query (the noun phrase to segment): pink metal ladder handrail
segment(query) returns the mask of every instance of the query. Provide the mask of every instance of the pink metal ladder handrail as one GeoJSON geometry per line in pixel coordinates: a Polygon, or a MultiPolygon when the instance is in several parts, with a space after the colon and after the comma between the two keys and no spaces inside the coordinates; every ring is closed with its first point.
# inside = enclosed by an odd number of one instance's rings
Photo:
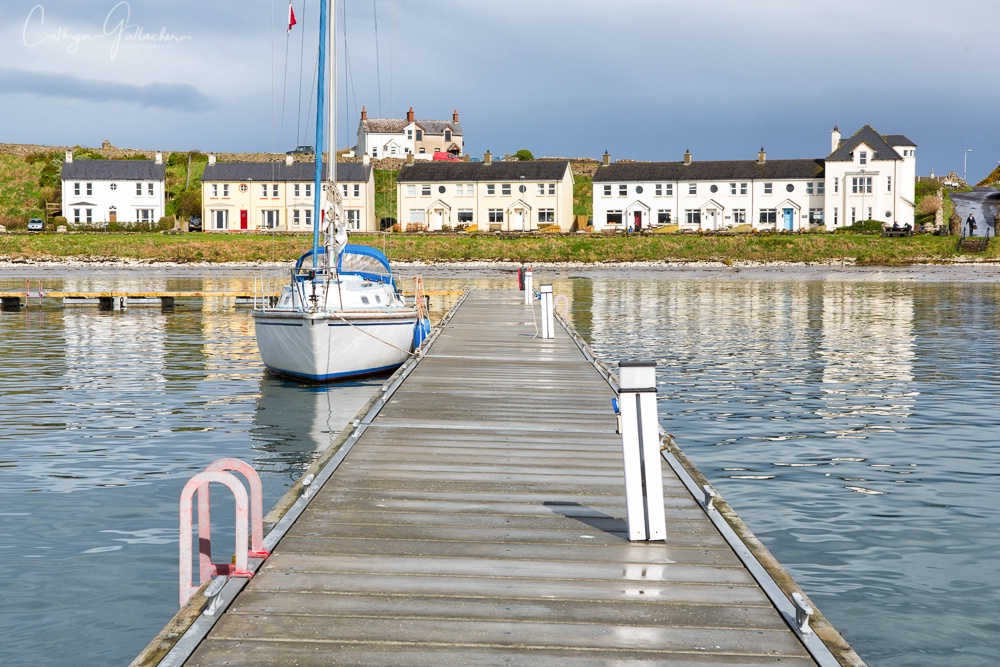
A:
{"type": "Polygon", "coordinates": [[[249,557],[266,558],[270,555],[263,547],[262,506],[262,486],[259,476],[251,466],[236,459],[220,459],[189,480],[183,489],[180,500],[180,538],[179,597],[181,606],[187,603],[193,593],[206,581],[216,575],[221,575],[251,578],[254,574],[247,569],[249,557]],[[221,483],[228,487],[234,495],[236,510],[235,563],[211,563],[210,503],[209,486],[212,482],[221,483]],[[197,586],[191,583],[192,569],[191,562],[192,540],[192,506],[194,493],[198,493],[199,582],[197,586]],[[251,487],[249,498],[243,483],[229,471],[241,472],[251,487]],[[250,550],[246,549],[248,537],[252,540],[250,550]]]}

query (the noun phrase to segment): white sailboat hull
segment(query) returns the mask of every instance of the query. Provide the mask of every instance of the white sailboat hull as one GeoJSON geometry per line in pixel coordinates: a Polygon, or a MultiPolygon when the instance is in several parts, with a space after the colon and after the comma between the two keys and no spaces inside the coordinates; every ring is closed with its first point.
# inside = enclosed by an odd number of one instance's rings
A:
{"type": "Polygon", "coordinates": [[[265,367],[275,373],[312,382],[327,382],[353,377],[388,372],[400,366],[408,357],[412,347],[417,315],[415,311],[358,313],[352,312],[319,313],[261,310],[254,312],[255,328],[259,351],[265,367]]]}

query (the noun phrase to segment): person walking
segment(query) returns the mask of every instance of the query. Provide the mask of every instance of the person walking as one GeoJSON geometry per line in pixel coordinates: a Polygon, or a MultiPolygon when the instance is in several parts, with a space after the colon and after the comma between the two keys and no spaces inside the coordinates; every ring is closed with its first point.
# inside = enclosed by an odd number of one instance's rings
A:
{"type": "Polygon", "coordinates": [[[968,231],[968,236],[973,236],[976,228],[976,224],[974,216],[971,212],[966,220],[968,231]]]}

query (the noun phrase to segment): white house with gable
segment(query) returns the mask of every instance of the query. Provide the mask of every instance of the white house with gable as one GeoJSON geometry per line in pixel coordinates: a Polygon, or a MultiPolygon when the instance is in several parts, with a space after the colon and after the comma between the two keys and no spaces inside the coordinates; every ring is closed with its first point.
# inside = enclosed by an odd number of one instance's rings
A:
{"type": "Polygon", "coordinates": [[[161,153],[156,153],[154,160],[104,160],[86,159],[74,160],[72,151],[67,150],[61,176],[62,202],[62,213],[73,226],[94,226],[109,223],[135,223],[152,224],[158,222],[165,214],[165,170],[161,153]]]}
{"type": "Polygon", "coordinates": [[[797,231],[820,228],[831,229],[850,225],[857,220],[874,219],[886,224],[914,225],[915,144],[901,135],[880,136],[868,125],[844,142],[834,127],[829,157],[772,160],[761,147],[756,160],[696,161],[688,150],[681,162],[611,162],[608,153],[593,176],[593,226],[595,231],[634,230],[676,224],[680,230],[711,231],[740,227],[744,229],[797,231]]]}
{"type": "Polygon", "coordinates": [[[405,158],[408,154],[419,160],[432,160],[435,153],[445,153],[454,158],[460,157],[463,152],[463,134],[457,110],[453,111],[452,120],[416,120],[412,106],[408,111],[405,119],[369,119],[365,108],[363,106],[358,131],[358,152],[371,158],[405,158]]]}

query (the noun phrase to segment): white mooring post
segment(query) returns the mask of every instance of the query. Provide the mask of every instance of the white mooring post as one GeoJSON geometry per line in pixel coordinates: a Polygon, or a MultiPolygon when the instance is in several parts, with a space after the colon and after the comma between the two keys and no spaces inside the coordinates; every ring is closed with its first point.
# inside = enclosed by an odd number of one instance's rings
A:
{"type": "Polygon", "coordinates": [[[666,540],[666,535],[656,398],[655,361],[623,360],[619,364],[620,387],[618,400],[623,450],[629,540],[666,540]]]}
{"type": "Polygon", "coordinates": [[[525,272],[524,277],[524,284],[525,288],[524,295],[524,301],[525,305],[532,305],[533,293],[533,288],[532,284],[533,280],[531,267],[528,267],[525,272]]]}
{"type": "Polygon", "coordinates": [[[554,321],[553,294],[551,285],[540,285],[540,293],[542,308],[542,339],[554,339],[554,321]]]}

